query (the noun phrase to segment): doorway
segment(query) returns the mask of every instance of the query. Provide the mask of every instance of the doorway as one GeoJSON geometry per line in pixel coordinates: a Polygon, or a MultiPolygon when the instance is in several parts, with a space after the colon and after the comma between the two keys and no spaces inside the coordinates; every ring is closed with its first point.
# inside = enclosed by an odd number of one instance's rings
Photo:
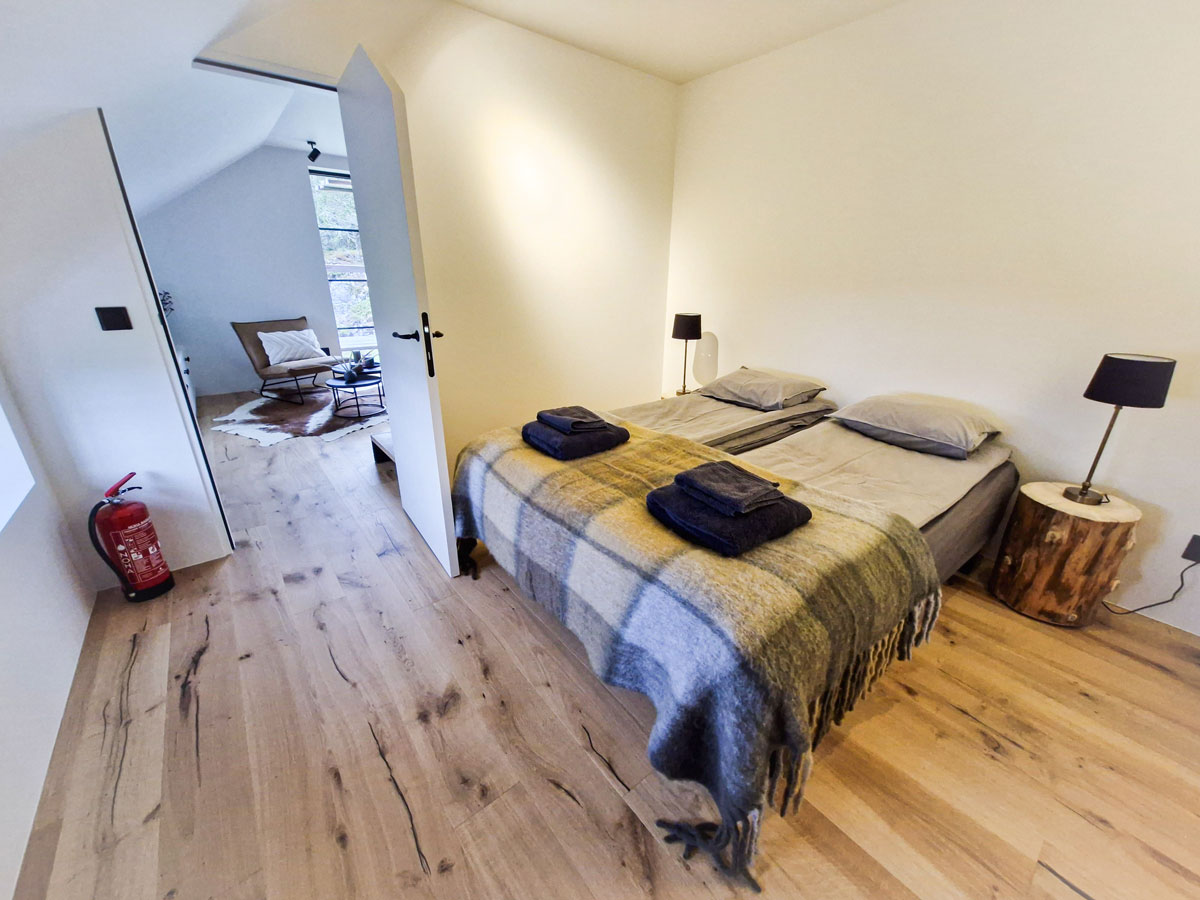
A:
{"type": "MultiPolygon", "coordinates": [[[[262,142],[181,194],[136,215],[157,289],[170,293],[161,326],[179,350],[181,380],[190,384],[200,418],[195,422],[201,441],[213,452],[210,429],[221,426],[208,398],[245,394],[262,373],[229,324],[252,322],[279,330],[251,334],[295,335],[308,331],[328,354],[328,364],[305,385],[290,413],[271,397],[271,414],[305,415],[307,404],[330,406],[326,374],[350,352],[377,356],[382,365],[377,396],[386,396],[394,471],[389,488],[446,573],[458,575],[434,347],[412,185],[412,166],[403,93],[360,47],[336,88],[284,82],[291,95],[262,142]],[[330,200],[340,191],[338,202],[313,201],[323,193],[330,200]]],[[[332,412],[322,421],[303,420],[301,436],[328,439],[333,430],[358,431],[359,423],[336,429],[332,412]]],[[[278,424],[264,423],[260,431],[274,430],[272,439],[247,446],[247,453],[288,439],[278,424]]],[[[366,420],[360,428],[378,433],[389,426],[366,420]]],[[[365,447],[361,466],[372,467],[372,454],[365,447]]],[[[355,380],[338,369],[334,381],[355,380]]],[[[264,398],[251,398],[257,415],[264,398]]],[[[229,454],[230,444],[223,440],[220,453],[229,454]]]]}

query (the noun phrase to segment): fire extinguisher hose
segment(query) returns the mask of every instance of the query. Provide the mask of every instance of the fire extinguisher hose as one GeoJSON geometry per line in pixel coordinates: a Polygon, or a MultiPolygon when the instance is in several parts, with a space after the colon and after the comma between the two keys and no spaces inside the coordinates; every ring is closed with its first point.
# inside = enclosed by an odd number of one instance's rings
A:
{"type": "Polygon", "coordinates": [[[127,580],[119,567],[114,563],[105,550],[97,535],[95,524],[98,513],[109,501],[101,501],[94,506],[89,514],[88,525],[88,531],[92,544],[96,551],[108,566],[117,576],[126,599],[132,599],[136,596],[136,592],[127,580]]]}

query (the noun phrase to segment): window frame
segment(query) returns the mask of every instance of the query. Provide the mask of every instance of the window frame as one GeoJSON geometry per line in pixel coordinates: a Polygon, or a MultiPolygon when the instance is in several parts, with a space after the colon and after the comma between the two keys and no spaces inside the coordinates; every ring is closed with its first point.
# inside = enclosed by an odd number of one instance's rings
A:
{"type": "MultiPolygon", "coordinates": [[[[343,179],[350,183],[349,192],[353,198],[353,183],[349,172],[315,167],[308,167],[310,190],[314,198],[314,214],[318,235],[328,232],[362,235],[358,227],[351,228],[345,227],[323,226],[315,202],[316,188],[312,181],[314,177],[322,177],[343,179]]],[[[372,346],[353,349],[374,350],[378,347],[372,308],[371,321],[369,325],[343,326],[337,323],[335,310],[335,324],[340,343],[343,334],[360,332],[369,328],[375,342],[372,346]]],[[[362,277],[339,278],[325,263],[327,286],[335,283],[366,284],[369,299],[369,281],[366,275],[365,266],[351,268],[362,269],[362,277]]],[[[333,305],[333,294],[330,288],[330,301],[333,305]]],[[[355,220],[357,226],[357,210],[355,206],[355,220]]],[[[361,253],[361,235],[358,242],[361,253]]],[[[321,243],[324,256],[324,242],[321,243]]]]}

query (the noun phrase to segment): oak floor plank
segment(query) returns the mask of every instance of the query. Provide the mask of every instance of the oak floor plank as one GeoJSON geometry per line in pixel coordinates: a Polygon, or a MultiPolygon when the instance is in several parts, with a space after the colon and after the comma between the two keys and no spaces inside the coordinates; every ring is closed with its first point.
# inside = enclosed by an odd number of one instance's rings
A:
{"type": "Polygon", "coordinates": [[[466,858],[470,864],[478,895],[509,900],[542,897],[558,900],[604,900],[615,895],[607,893],[603,885],[597,886],[600,893],[594,893],[566,857],[555,833],[537,811],[523,786],[518,784],[483,811],[460,826],[466,858]],[[512,841],[511,835],[522,835],[524,840],[512,841]]]}
{"type": "Polygon", "coordinates": [[[86,725],[88,692],[85,686],[95,683],[110,612],[117,605],[103,593],[97,600],[90,618],[62,720],[60,724],[35,818],[14,893],[14,900],[36,900],[46,896],[61,835],[66,793],[74,768],[75,757],[83,746],[82,735],[86,725]]]}
{"type": "MultiPolygon", "coordinates": [[[[157,852],[163,764],[170,624],[149,624],[155,613],[130,606],[116,606],[107,624],[106,638],[112,641],[112,652],[101,659],[85,709],[85,721],[65,791],[63,821],[47,893],[49,897],[152,896],[158,881],[157,852]]],[[[100,602],[124,604],[117,595],[100,602]]]]}
{"type": "Polygon", "coordinates": [[[159,895],[189,896],[246,894],[262,896],[262,861],[252,803],[228,803],[229,798],[253,796],[240,673],[241,648],[235,634],[231,595],[237,568],[224,562],[190,568],[177,575],[178,589],[166,604],[171,613],[170,688],[167,705],[162,806],[160,813],[159,895]]]}
{"type": "Polygon", "coordinates": [[[449,647],[458,682],[467,694],[477,694],[487,702],[482,714],[498,746],[502,747],[534,806],[551,823],[568,859],[589,885],[607,884],[612,896],[685,896],[696,893],[696,884],[675,866],[654,863],[650,856],[669,854],[623,801],[628,788],[612,781],[604,753],[613,754],[612,747],[597,734],[598,749],[586,747],[574,738],[574,720],[561,718],[521,672],[515,658],[469,603],[438,603],[416,611],[425,631],[437,646],[449,647]]]}
{"type": "Polygon", "coordinates": [[[811,803],[805,803],[787,817],[768,815],[763,828],[760,847],[796,882],[799,896],[861,898],[889,897],[895,900],[912,900],[918,896],[893,875],[861,846],[853,841],[811,803]]]}
{"type": "Polygon", "coordinates": [[[466,607],[495,634],[531,686],[562,723],[568,736],[588,752],[600,772],[617,789],[626,791],[651,771],[645,748],[648,729],[638,722],[595,676],[582,659],[582,648],[573,653],[563,648],[575,638],[555,622],[548,625],[540,621],[531,629],[527,609],[532,605],[495,578],[481,578],[477,581],[460,580],[458,591],[466,607]]]}

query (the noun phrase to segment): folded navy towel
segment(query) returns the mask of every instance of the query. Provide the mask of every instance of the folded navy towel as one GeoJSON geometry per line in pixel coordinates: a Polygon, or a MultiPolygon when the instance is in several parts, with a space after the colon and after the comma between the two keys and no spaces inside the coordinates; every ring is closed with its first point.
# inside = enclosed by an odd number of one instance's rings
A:
{"type": "Polygon", "coordinates": [[[778,483],[766,480],[728,461],[723,460],[705,463],[677,474],[674,481],[683,491],[727,516],[741,516],[785,497],[778,489],[778,483]]]}
{"type": "Polygon", "coordinates": [[[605,423],[603,430],[587,431],[571,434],[564,433],[539,421],[526,423],[522,430],[522,436],[525,441],[536,449],[556,459],[565,461],[580,458],[611,449],[628,440],[630,436],[628,430],[622,427],[605,423]]]}
{"type": "Polygon", "coordinates": [[[766,542],[783,536],[809,521],[812,515],[808,506],[784,496],[742,516],[727,516],[685,492],[675,483],[650,491],[646,499],[647,507],[653,516],[673,531],[685,538],[728,557],[737,556],[766,542]]]}
{"type": "Polygon", "coordinates": [[[603,431],[609,424],[595,413],[581,406],[567,406],[558,408],[544,410],[537,412],[537,420],[565,434],[570,434],[582,432],[603,431]]]}

